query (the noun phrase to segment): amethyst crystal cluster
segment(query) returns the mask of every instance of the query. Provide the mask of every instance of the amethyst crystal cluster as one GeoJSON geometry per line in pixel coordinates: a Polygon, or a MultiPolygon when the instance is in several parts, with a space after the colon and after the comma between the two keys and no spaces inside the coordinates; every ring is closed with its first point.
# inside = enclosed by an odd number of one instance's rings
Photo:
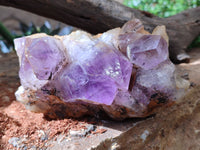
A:
{"type": "Polygon", "coordinates": [[[16,50],[19,58],[20,66],[19,76],[21,81],[21,85],[16,93],[17,100],[22,102],[31,111],[44,113],[46,117],[52,118],[75,117],[80,117],[86,115],[92,115],[98,117],[110,116],[115,119],[123,119],[129,117],[142,117],[153,113],[156,107],[164,104],[168,104],[177,98],[181,87],[176,85],[175,67],[170,61],[168,57],[168,38],[163,27],[158,28],[151,34],[144,30],[143,26],[139,20],[135,19],[128,22],[121,28],[117,28],[98,35],[94,36],[82,31],[77,31],[65,36],[48,36],[44,34],[38,34],[26,37],[19,38],[14,41],[16,50]]]}

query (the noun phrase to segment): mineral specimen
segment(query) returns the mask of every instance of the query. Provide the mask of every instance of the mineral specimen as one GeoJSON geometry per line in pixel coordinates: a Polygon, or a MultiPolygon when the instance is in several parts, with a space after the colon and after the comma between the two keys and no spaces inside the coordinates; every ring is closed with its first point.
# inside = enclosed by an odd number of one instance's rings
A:
{"type": "Polygon", "coordinates": [[[86,115],[92,115],[98,117],[110,116],[111,118],[120,120],[129,117],[143,117],[149,115],[154,111],[155,105],[162,105],[167,104],[176,99],[182,89],[186,83],[181,87],[176,86],[175,66],[170,61],[168,57],[168,38],[164,30],[158,27],[153,34],[147,33],[139,20],[135,19],[128,22],[121,28],[117,28],[95,36],[93,36],[83,31],[77,31],[65,36],[48,36],[44,34],[40,34],[19,38],[14,41],[16,50],[19,58],[20,66],[19,77],[20,75],[21,85],[16,93],[17,100],[25,104],[26,107],[32,111],[44,113],[46,117],[53,118],[57,117],[61,118],[66,117],[80,117],[86,115]]]}

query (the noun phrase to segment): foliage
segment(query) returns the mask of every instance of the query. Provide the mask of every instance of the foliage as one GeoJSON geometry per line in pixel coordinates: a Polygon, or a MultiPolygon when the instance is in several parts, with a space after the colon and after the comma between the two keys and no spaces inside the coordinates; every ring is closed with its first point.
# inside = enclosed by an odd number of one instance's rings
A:
{"type": "Polygon", "coordinates": [[[20,26],[22,33],[23,31],[23,36],[26,36],[37,33],[45,33],[49,35],[53,35],[58,34],[59,30],[60,32],[60,28],[59,25],[56,29],[52,30],[51,29],[51,24],[50,26],[49,22],[45,21],[45,23],[40,27],[36,27],[32,22],[28,27],[28,25],[22,22],[20,22],[20,26]]]}
{"type": "Polygon", "coordinates": [[[191,44],[188,48],[199,47],[200,47],[200,36],[198,36],[191,44]]]}
{"type": "Polygon", "coordinates": [[[124,4],[129,7],[142,10],[147,11],[160,17],[168,17],[176,14],[182,11],[199,6],[200,6],[200,0],[124,0],[124,4]]]}
{"type": "Polygon", "coordinates": [[[10,33],[6,27],[0,22],[0,34],[3,38],[7,40],[8,43],[13,43],[14,36],[10,33]]]}
{"type": "MultiPolygon", "coordinates": [[[[145,11],[147,11],[151,13],[160,17],[168,17],[174,15],[190,8],[194,8],[200,6],[200,0],[124,0],[124,3],[125,5],[135,9],[139,9],[145,11]]],[[[200,36],[198,36],[192,43],[189,47],[190,48],[195,47],[199,47],[200,45],[200,36]]]]}
{"type": "MultiPolygon", "coordinates": [[[[53,35],[58,34],[59,30],[60,32],[60,28],[59,26],[53,30],[51,30],[51,24],[50,26],[49,22],[45,21],[45,23],[40,27],[38,27],[32,23],[29,25],[28,25],[23,22],[19,22],[20,28],[22,33],[20,34],[11,33],[0,21],[0,45],[1,49],[3,47],[9,49],[13,47],[13,42],[14,38],[25,36],[31,35],[37,33],[45,33],[49,35],[53,35]]],[[[8,49],[7,51],[9,51],[8,49]]]]}

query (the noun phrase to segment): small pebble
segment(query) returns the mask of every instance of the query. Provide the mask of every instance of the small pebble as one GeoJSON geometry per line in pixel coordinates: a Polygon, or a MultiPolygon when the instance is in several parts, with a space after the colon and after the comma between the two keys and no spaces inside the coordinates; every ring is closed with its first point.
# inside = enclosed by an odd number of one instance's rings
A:
{"type": "Polygon", "coordinates": [[[16,137],[11,137],[13,138],[10,138],[8,142],[9,142],[9,144],[13,145],[13,146],[18,148],[19,146],[20,148],[21,141],[20,143],[20,138],[16,137]]]}
{"type": "Polygon", "coordinates": [[[144,142],[148,136],[149,135],[149,131],[147,130],[146,129],[140,137],[143,141],[144,142]]]}
{"type": "Polygon", "coordinates": [[[92,131],[94,131],[96,127],[93,125],[87,125],[86,128],[88,129],[83,130],[85,129],[77,130],[78,131],[74,130],[70,130],[69,133],[71,136],[80,137],[84,137],[92,131]]]}
{"type": "Polygon", "coordinates": [[[84,130],[80,130],[76,131],[74,130],[70,130],[69,133],[72,137],[83,137],[87,135],[85,133],[84,130]]]}

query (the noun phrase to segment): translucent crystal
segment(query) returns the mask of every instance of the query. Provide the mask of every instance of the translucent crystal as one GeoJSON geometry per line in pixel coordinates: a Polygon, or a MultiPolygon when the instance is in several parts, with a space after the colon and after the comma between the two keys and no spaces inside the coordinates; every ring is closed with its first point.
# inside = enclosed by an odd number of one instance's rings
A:
{"type": "Polygon", "coordinates": [[[131,62],[136,65],[144,69],[149,70],[147,69],[152,69],[162,62],[166,60],[168,57],[168,49],[167,42],[159,35],[143,35],[142,37],[136,40],[127,46],[127,55],[131,62]]]}
{"type": "Polygon", "coordinates": [[[168,60],[166,60],[166,61],[160,64],[155,68],[150,70],[138,69],[136,77],[136,80],[135,85],[132,90],[131,93],[136,100],[140,103],[144,105],[148,105],[150,101],[149,101],[154,94],[158,94],[162,93],[166,98],[167,99],[171,99],[176,92],[176,86],[174,76],[175,66],[168,60]]]}
{"type": "Polygon", "coordinates": [[[152,34],[155,35],[160,35],[164,38],[167,43],[168,47],[169,45],[169,38],[166,31],[166,28],[163,24],[162,26],[158,26],[153,30],[152,34]]]}
{"type": "Polygon", "coordinates": [[[49,36],[45,34],[38,34],[26,37],[19,38],[14,41],[17,54],[19,58],[20,66],[19,74],[21,85],[16,93],[17,100],[25,104],[28,109],[35,112],[41,112],[50,118],[79,117],[86,115],[92,115],[98,117],[106,115],[119,120],[129,117],[143,117],[149,115],[157,105],[166,104],[170,101],[175,99],[181,95],[179,91],[183,92],[189,86],[188,82],[182,80],[175,75],[175,66],[169,61],[168,54],[167,36],[164,27],[159,27],[151,34],[144,30],[142,23],[137,19],[128,22],[121,28],[112,29],[104,33],[93,36],[83,31],[77,31],[65,36],[49,36]]]}
{"type": "Polygon", "coordinates": [[[102,103],[109,105],[111,105],[117,93],[118,89],[128,90],[129,82],[132,70],[132,65],[127,58],[122,55],[115,47],[108,45],[98,40],[92,40],[88,35],[83,32],[82,34],[86,34],[81,36],[84,38],[79,38],[81,37],[76,35],[80,34],[75,32],[69,36],[63,38],[63,43],[67,50],[68,54],[72,61],[71,63],[64,67],[55,80],[56,89],[60,91],[61,97],[66,100],[72,99],[76,99],[89,100],[93,102],[102,103]]]}
{"type": "Polygon", "coordinates": [[[62,44],[58,39],[48,36],[44,34],[38,34],[40,35],[31,36],[24,38],[15,39],[14,42],[16,46],[15,47],[16,50],[20,60],[20,69],[19,74],[21,81],[22,85],[25,87],[33,89],[38,89],[40,88],[48,82],[48,80],[54,76],[59,69],[64,63],[67,59],[63,51],[61,50],[63,49],[62,44]]]}

